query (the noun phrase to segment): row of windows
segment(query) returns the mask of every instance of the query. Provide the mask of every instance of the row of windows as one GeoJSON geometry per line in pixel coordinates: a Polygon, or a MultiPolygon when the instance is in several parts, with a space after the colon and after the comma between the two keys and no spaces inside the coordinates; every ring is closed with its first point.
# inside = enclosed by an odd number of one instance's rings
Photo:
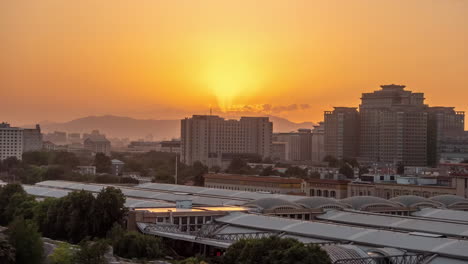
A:
{"type": "Polygon", "coordinates": [[[311,189],[310,190],[310,196],[326,197],[330,197],[335,198],[336,196],[336,192],[332,190],[332,191],[327,190],[323,190],[317,189],[319,190],[311,189]]]}

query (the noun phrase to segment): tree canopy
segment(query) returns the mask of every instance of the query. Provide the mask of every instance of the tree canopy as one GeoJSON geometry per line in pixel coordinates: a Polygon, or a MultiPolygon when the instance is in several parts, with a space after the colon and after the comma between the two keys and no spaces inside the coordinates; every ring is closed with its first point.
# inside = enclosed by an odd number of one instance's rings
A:
{"type": "Polygon", "coordinates": [[[322,250],[316,245],[306,245],[292,238],[282,238],[275,236],[266,238],[241,240],[231,245],[227,250],[223,258],[223,263],[228,264],[294,264],[298,263],[305,264],[331,264],[331,261],[326,252],[322,250]]]}
{"type": "Polygon", "coordinates": [[[16,264],[38,264],[42,263],[43,253],[43,244],[41,236],[35,223],[31,220],[25,220],[21,218],[16,218],[9,226],[8,233],[10,242],[16,250],[16,264]]]}

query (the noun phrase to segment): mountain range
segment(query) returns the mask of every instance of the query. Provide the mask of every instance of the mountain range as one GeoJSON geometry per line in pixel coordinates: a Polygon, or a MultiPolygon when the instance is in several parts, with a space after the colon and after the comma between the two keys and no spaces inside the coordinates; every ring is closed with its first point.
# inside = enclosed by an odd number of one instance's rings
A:
{"type": "MultiPolygon", "coordinates": [[[[48,132],[61,131],[69,133],[73,132],[82,133],[88,133],[94,130],[98,130],[110,138],[123,138],[138,139],[147,137],[148,135],[152,135],[154,140],[167,140],[180,137],[180,120],[165,120],[137,119],[128,117],[120,116],[104,115],[106,116],[90,116],[72,120],[67,122],[51,122],[45,121],[40,123],[42,131],[47,133],[48,132]]],[[[312,128],[314,124],[311,122],[306,122],[296,123],[280,117],[272,116],[268,116],[273,123],[274,132],[287,132],[294,131],[300,128],[312,128]]]]}

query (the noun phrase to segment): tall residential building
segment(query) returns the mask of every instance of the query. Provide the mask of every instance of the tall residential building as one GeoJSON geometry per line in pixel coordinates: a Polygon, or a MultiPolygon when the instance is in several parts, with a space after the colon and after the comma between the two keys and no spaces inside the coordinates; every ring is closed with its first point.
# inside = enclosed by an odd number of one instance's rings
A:
{"type": "Polygon", "coordinates": [[[325,148],[325,127],[323,122],[321,122],[317,125],[315,125],[313,130],[312,131],[311,152],[311,161],[316,164],[321,163],[326,155],[325,148]]]}
{"type": "Polygon", "coordinates": [[[23,152],[36,151],[40,151],[43,147],[43,142],[40,125],[36,125],[36,127],[32,129],[23,129],[23,152]]]}
{"type": "Polygon", "coordinates": [[[250,155],[256,155],[262,158],[266,158],[271,156],[272,137],[273,124],[270,122],[268,117],[243,117],[239,120],[226,120],[218,116],[208,115],[195,115],[190,118],[186,118],[181,121],[181,161],[187,164],[192,164],[197,160],[209,166],[221,166],[227,162],[235,156],[250,155]]]}
{"type": "Polygon", "coordinates": [[[456,145],[457,140],[459,140],[461,145],[466,142],[466,138],[463,138],[464,134],[464,122],[465,116],[464,112],[455,111],[453,107],[428,107],[428,161],[429,165],[436,165],[439,161],[441,157],[441,153],[447,153],[447,145],[456,145]]]}
{"type": "Polygon", "coordinates": [[[304,146],[304,148],[308,148],[308,146],[305,146],[301,144],[301,139],[305,138],[303,137],[305,136],[300,137],[302,136],[298,133],[296,132],[292,132],[288,133],[275,133],[273,136],[273,140],[276,144],[283,143],[285,147],[285,161],[292,161],[296,162],[300,161],[304,161],[304,160],[301,155],[304,151],[301,151],[301,148],[304,146]]]}
{"type": "Polygon", "coordinates": [[[23,129],[16,127],[12,127],[7,123],[0,123],[0,160],[4,160],[10,157],[15,157],[20,160],[22,159],[23,147],[23,129]]]}
{"type": "Polygon", "coordinates": [[[402,163],[406,165],[419,166],[423,166],[427,165],[427,136],[428,118],[427,107],[424,103],[425,98],[423,93],[414,93],[404,90],[405,86],[404,85],[382,85],[381,90],[370,93],[364,93],[362,96],[362,102],[360,106],[360,161],[369,162],[402,163]]]}
{"type": "Polygon", "coordinates": [[[359,129],[359,115],[357,108],[349,107],[335,107],[333,111],[326,111],[324,116],[325,138],[325,153],[339,159],[348,158],[356,158],[358,155],[359,129]]]}

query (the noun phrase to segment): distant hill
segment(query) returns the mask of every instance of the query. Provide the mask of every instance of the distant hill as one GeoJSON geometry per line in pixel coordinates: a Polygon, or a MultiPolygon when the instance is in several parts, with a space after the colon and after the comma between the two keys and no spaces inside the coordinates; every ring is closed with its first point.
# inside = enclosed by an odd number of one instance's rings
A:
{"type": "MultiPolygon", "coordinates": [[[[69,133],[69,132],[88,133],[96,129],[110,137],[127,138],[135,139],[144,138],[148,135],[152,134],[155,140],[168,140],[180,137],[180,120],[154,120],[136,119],[135,118],[107,115],[103,116],[89,116],[62,123],[58,123],[46,121],[40,123],[41,127],[44,132],[63,131],[69,133]]],[[[295,123],[281,117],[270,116],[275,132],[288,132],[296,130],[299,128],[312,128],[313,124],[312,122],[295,123]]]]}

